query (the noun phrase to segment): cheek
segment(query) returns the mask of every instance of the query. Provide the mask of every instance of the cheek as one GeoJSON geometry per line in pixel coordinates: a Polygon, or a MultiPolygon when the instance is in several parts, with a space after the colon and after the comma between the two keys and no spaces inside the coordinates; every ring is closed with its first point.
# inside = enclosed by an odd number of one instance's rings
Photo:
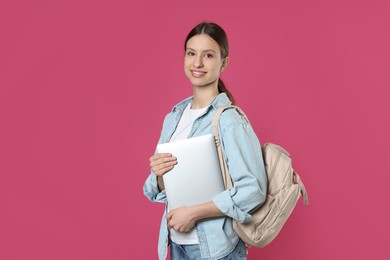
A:
{"type": "Polygon", "coordinates": [[[193,57],[187,56],[185,56],[184,59],[184,64],[187,65],[191,64],[193,61],[193,57]]]}
{"type": "Polygon", "coordinates": [[[215,62],[217,63],[212,64],[212,69],[214,73],[220,73],[220,72],[222,65],[222,64],[215,62]]]}
{"type": "Polygon", "coordinates": [[[184,72],[187,77],[189,76],[191,72],[190,71],[189,67],[185,62],[184,67],[184,72]]]}
{"type": "Polygon", "coordinates": [[[188,73],[190,67],[188,63],[184,63],[184,69],[185,73],[188,73]]]}
{"type": "Polygon", "coordinates": [[[190,67],[190,63],[188,61],[184,61],[184,69],[187,71],[190,67]]]}

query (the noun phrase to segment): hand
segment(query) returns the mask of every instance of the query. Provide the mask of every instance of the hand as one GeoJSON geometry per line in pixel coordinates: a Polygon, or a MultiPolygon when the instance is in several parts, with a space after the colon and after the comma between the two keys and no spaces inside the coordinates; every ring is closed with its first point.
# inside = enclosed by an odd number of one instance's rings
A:
{"type": "Polygon", "coordinates": [[[158,153],[150,157],[150,165],[151,169],[154,173],[156,176],[160,177],[169,171],[173,169],[174,165],[178,164],[177,163],[177,158],[168,153],[158,153]]]}
{"type": "Polygon", "coordinates": [[[193,208],[185,206],[171,210],[166,216],[166,217],[168,221],[168,227],[173,229],[179,232],[185,233],[191,231],[194,227],[196,223],[196,220],[194,216],[193,208]]]}

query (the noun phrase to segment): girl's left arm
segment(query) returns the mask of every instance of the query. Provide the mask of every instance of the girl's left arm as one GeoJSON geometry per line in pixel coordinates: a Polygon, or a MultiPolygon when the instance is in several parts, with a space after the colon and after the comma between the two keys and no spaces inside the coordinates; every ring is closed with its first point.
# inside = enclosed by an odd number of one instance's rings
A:
{"type": "Polygon", "coordinates": [[[225,158],[233,184],[232,188],[224,191],[216,196],[212,200],[217,208],[226,215],[242,223],[249,221],[251,218],[250,212],[259,207],[265,201],[267,192],[267,180],[261,147],[259,140],[248,122],[239,116],[235,110],[228,110],[222,114],[219,123],[220,134],[225,158]]]}

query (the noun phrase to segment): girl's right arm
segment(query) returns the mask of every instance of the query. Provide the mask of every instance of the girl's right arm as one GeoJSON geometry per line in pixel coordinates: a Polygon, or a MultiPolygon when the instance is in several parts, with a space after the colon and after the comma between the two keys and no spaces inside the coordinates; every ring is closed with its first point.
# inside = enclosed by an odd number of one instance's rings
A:
{"type": "MultiPolygon", "coordinates": [[[[145,195],[149,200],[153,202],[157,202],[166,203],[166,194],[162,176],[167,172],[172,169],[176,163],[176,158],[169,154],[157,153],[150,157],[150,166],[151,170],[144,184],[143,190],[145,195]]],[[[158,143],[164,142],[167,138],[167,132],[166,128],[170,126],[172,120],[171,113],[168,113],[164,119],[162,130],[159,138],[158,143]]]]}

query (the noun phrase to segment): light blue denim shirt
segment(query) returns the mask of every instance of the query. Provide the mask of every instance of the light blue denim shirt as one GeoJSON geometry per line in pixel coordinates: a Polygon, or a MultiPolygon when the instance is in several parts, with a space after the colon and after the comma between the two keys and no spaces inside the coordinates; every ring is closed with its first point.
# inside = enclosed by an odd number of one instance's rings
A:
{"type": "MultiPolygon", "coordinates": [[[[229,109],[222,114],[219,121],[219,128],[221,141],[224,154],[234,186],[232,189],[223,191],[212,199],[218,209],[227,216],[224,217],[200,220],[195,226],[203,259],[218,259],[224,257],[233,251],[239,240],[238,236],[232,228],[232,218],[242,223],[251,220],[250,212],[261,205],[266,197],[267,182],[260,143],[250,124],[233,109],[229,109]]],[[[231,103],[229,99],[225,93],[221,93],[211,103],[205,113],[195,120],[189,137],[211,134],[211,121],[216,110],[220,107],[231,103]]],[[[165,117],[159,143],[165,143],[169,141],[176,128],[184,109],[193,98],[189,97],[176,105],[170,113],[165,117]]],[[[165,191],[159,191],[155,174],[151,172],[143,187],[144,193],[151,201],[156,202],[167,203],[165,191]]],[[[169,233],[167,226],[166,209],[161,221],[158,249],[159,259],[166,259],[169,233]]]]}

